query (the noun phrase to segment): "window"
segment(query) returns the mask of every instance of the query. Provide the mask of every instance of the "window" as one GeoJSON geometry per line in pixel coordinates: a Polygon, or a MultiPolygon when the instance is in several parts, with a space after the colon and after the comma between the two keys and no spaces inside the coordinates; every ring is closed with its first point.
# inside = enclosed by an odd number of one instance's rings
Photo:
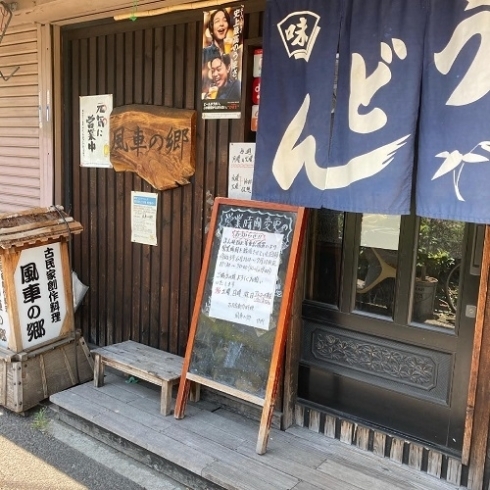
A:
{"type": "Polygon", "coordinates": [[[343,230],[344,226],[344,213],[323,209],[314,211],[310,220],[308,241],[310,246],[308,268],[311,279],[307,291],[307,298],[333,306],[338,307],[340,291],[340,277],[342,269],[343,230]]]}
{"type": "Polygon", "coordinates": [[[326,319],[339,320],[343,314],[348,314],[350,325],[354,326],[356,319],[368,318],[374,321],[392,322],[416,326],[454,329],[456,323],[457,301],[459,290],[459,269],[463,254],[465,223],[435,219],[367,214],[363,215],[347,214],[325,209],[313,211],[310,215],[308,238],[309,242],[307,274],[306,307],[316,317],[323,315],[326,319]]]}

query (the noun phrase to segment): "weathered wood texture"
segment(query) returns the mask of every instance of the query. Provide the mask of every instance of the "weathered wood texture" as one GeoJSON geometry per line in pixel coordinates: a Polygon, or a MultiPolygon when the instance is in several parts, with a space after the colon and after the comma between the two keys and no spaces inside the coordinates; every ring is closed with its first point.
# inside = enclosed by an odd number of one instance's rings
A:
{"type": "MultiPolygon", "coordinates": [[[[312,432],[319,432],[329,439],[335,439],[346,445],[355,446],[382,459],[388,458],[395,464],[405,466],[412,469],[414,477],[420,472],[445,480],[456,486],[466,485],[466,479],[463,475],[464,467],[460,461],[438,452],[412,442],[390,436],[380,431],[358,425],[350,421],[296,404],[295,411],[295,424],[299,427],[307,427],[312,432]]],[[[473,488],[468,484],[468,488],[473,488]]]]}
{"type": "Polygon", "coordinates": [[[93,363],[88,349],[83,338],[77,339],[72,338],[53,343],[48,346],[29,352],[14,353],[5,349],[0,349],[0,403],[10,410],[18,413],[28,410],[53,394],[89,380],[93,378],[93,363]]]}
{"type": "Polygon", "coordinates": [[[190,178],[195,172],[196,132],[196,111],[136,104],[117,108],[113,110],[110,119],[111,141],[110,145],[111,151],[110,156],[112,164],[116,172],[125,171],[134,172],[156,189],[165,190],[188,184],[190,178]]]}
{"type": "Polygon", "coordinates": [[[272,428],[268,453],[260,456],[255,453],[256,440],[259,423],[223,409],[219,405],[202,402],[188,405],[185,419],[180,420],[159,415],[160,403],[158,391],[143,383],[127,384],[122,377],[111,374],[111,380],[103,388],[94,388],[92,382],[77,386],[51,397],[51,401],[60,407],[60,413],[64,420],[119,449],[129,441],[133,444],[132,448],[139,449],[140,460],[144,462],[152,461],[152,457],[158,457],[185,469],[210,485],[195,485],[180,478],[188,474],[172,473],[172,477],[193,488],[225,488],[229,490],[373,490],[454,490],[454,486],[423,473],[413,471],[386,458],[382,459],[355,447],[347,445],[306,428],[292,427],[285,432],[272,428]]]}
{"type": "MultiPolygon", "coordinates": [[[[82,281],[90,287],[88,294],[77,312],[77,322],[88,342],[102,347],[129,339],[183,356],[201,267],[208,204],[206,196],[226,196],[227,190],[229,141],[241,141],[240,120],[197,120],[196,170],[188,185],[164,191],[157,191],[135,174],[107,169],[79,168],[79,96],[112,93],[115,108],[131,104],[142,104],[196,110],[200,103],[202,10],[181,15],[171,14],[156,18],[63,30],[64,100],[65,109],[62,140],[64,144],[65,207],[84,227],[84,232],[73,241],[73,267],[82,281]],[[158,247],[130,242],[130,217],[131,191],[158,192],[157,238],[158,247]]],[[[246,23],[249,37],[261,36],[263,2],[246,2],[246,23]]]]}
{"type": "MultiPolygon", "coordinates": [[[[131,13],[133,4],[132,1],[124,0],[105,0],[103,3],[98,0],[88,0],[81,2],[78,0],[19,0],[17,9],[16,9],[10,25],[15,25],[35,22],[42,23],[52,22],[62,25],[96,20],[108,18],[118,15],[127,15],[131,13]]],[[[195,0],[140,0],[138,3],[138,12],[145,12],[168,7],[186,4],[195,3],[195,0]]],[[[244,0],[247,2],[251,0],[244,0]]]]}
{"type": "Polygon", "coordinates": [[[5,249],[15,248],[16,250],[25,248],[27,246],[35,246],[40,245],[46,242],[61,239],[70,239],[72,235],[78,234],[82,232],[82,226],[66,213],[61,206],[47,208],[34,208],[11,214],[0,214],[0,248],[5,249]]]}
{"type": "Polygon", "coordinates": [[[121,343],[93,350],[94,360],[94,386],[99,387],[104,386],[105,365],[109,366],[115,369],[157,385],[161,387],[161,413],[168,416],[171,411],[172,387],[180,381],[184,359],[179,356],[173,355],[145,345],[131,341],[126,341],[121,343]]]}
{"type": "Polygon", "coordinates": [[[294,424],[295,414],[295,407],[297,395],[298,379],[298,371],[297,367],[299,362],[301,341],[300,343],[302,321],[301,314],[302,304],[304,296],[304,281],[301,279],[304,277],[305,267],[306,247],[303,247],[298,274],[298,278],[293,297],[292,304],[291,318],[288,333],[288,337],[286,345],[284,375],[284,394],[283,392],[284,405],[282,409],[283,413],[283,428],[286,429],[294,424]]]}
{"type": "Polygon", "coordinates": [[[469,477],[469,487],[473,490],[480,490],[484,486],[483,475],[487,475],[486,485],[488,485],[488,476],[490,472],[490,461],[488,457],[489,427],[489,415],[490,409],[488,401],[490,396],[490,359],[488,352],[490,345],[490,335],[488,324],[490,317],[490,299],[489,278],[490,256],[490,227],[486,225],[483,257],[482,262],[475,333],[466,413],[465,436],[463,451],[463,461],[468,459],[470,468],[469,477]],[[482,466],[485,470],[482,475],[482,466]]]}

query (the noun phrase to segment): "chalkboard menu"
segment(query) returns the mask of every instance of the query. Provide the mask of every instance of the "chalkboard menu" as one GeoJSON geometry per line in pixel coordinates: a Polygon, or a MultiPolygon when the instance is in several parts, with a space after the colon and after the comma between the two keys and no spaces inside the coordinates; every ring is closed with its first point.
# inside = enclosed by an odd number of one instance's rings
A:
{"type": "MultiPolygon", "coordinates": [[[[191,381],[208,386],[259,405],[272,412],[276,393],[278,372],[285,342],[287,321],[289,317],[293,282],[297,271],[298,251],[303,235],[304,221],[304,208],[268,203],[217,198],[214,205],[199,287],[188,342],[182,378],[175,410],[175,417],[182,419],[191,381]]],[[[271,413],[266,415],[265,432],[259,453],[265,452],[271,413]]]]}

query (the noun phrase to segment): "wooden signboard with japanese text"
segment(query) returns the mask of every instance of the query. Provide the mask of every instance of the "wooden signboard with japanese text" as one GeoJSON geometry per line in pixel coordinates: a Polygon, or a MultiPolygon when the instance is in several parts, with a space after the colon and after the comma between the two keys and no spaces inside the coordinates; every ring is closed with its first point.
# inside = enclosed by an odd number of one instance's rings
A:
{"type": "Polygon", "coordinates": [[[204,258],[175,409],[175,418],[183,418],[192,381],[263,407],[256,453],[265,454],[283,357],[292,300],[305,224],[305,208],[263,202],[215,198],[204,258]]]}
{"type": "Polygon", "coordinates": [[[48,208],[33,208],[14,214],[0,216],[0,347],[16,353],[33,350],[71,335],[74,331],[74,314],[68,241],[73,234],[81,233],[82,225],[66,214],[60,206],[52,206],[48,208]]]}
{"type": "Polygon", "coordinates": [[[163,190],[177,187],[189,183],[189,179],[195,172],[196,144],[196,111],[192,110],[168,108],[159,106],[141,105],[129,105],[113,109],[110,119],[111,135],[110,140],[110,159],[115,171],[131,171],[136,173],[156,189],[163,190]]]}

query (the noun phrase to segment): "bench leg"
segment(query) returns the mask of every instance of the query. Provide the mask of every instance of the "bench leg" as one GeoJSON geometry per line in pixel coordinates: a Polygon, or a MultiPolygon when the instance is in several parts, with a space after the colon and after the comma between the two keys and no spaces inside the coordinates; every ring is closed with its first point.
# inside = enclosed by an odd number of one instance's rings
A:
{"type": "Polygon", "coordinates": [[[165,416],[169,415],[171,413],[172,395],[172,385],[163,381],[161,389],[161,414],[165,416]]]}
{"type": "Polygon", "coordinates": [[[94,386],[96,387],[100,387],[104,385],[104,373],[105,367],[102,361],[101,355],[96,353],[95,355],[94,364],[94,386]]]}
{"type": "Polygon", "coordinates": [[[190,389],[189,400],[192,402],[196,402],[200,401],[200,384],[195,382],[191,382],[190,389]]]}

